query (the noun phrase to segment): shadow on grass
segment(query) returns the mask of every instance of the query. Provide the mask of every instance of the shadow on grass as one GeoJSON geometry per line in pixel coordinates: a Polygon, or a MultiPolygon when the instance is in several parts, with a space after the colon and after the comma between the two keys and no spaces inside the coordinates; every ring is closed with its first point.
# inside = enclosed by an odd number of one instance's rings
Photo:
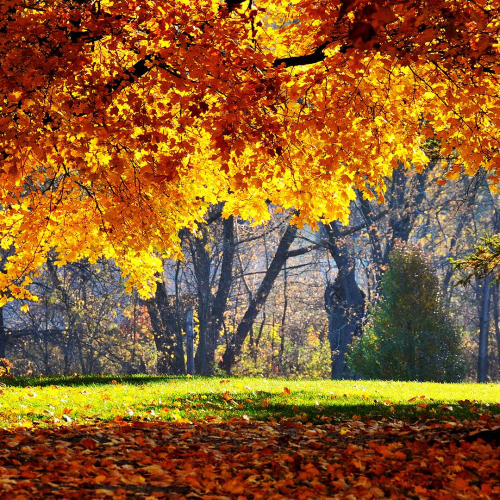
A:
{"type": "MultiPolygon", "coordinates": [[[[236,392],[229,386],[217,384],[219,389],[212,393],[194,386],[192,392],[186,393],[183,383],[179,391],[165,391],[161,398],[148,396],[149,402],[141,395],[143,387],[137,387],[137,399],[129,405],[134,409],[134,417],[169,420],[181,417],[192,421],[214,418],[226,420],[236,417],[258,421],[279,420],[283,418],[315,423],[326,423],[350,420],[375,420],[380,421],[398,419],[411,422],[433,419],[449,421],[453,420],[476,419],[490,415],[496,418],[500,413],[500,404],[487,405],[480,402],[460,401],[447,402],[417,399],[408,401],[381,401],[363,396],[332,395],[320,394],[309,391],[296,390],[280,393],[259,390],[244,392],[236,392]],[[159,403],[151,402],[152,398],[159,403]]],[[[206,380],[201,377],[169,376],[135,375],[123,376],[109,375],[95,376],[67,376],[3,378],[2,383],[9,387],[37,387],[114,386],[114,384],[127,384],[133,386],[140,386],[180,382],[206,380]]],[[[115,414],[107,419],[112,419],[117,416],[126,417],[125,415],[115,414]]],[[[80,411],[75,406],[75,414],[80,411]]]]}
{"type": "Polygon", "coordinates": [[[45,387],[54,385],[63,387],[66,386],[70,387],[84,385],[108,385],[114,381],[118,383],[125,383],[135,385],[141,385],[146,383],[157,382],[155,383],[169,382],[173,380],[186,380],[186,376],[167,376],[145,375],[125,375],[121,376],[115,375],[74,375],[70,376],[60,375],[61,376],[42,377],[6,377],[0,380],[6,387],[25,387],[32,386],[45,387]]]}
{"type": "MultiPolygon", "coordinates": [[[[286,419],[292,419],[315,423],[333,423],[348,420],[368,420],[387,421],[396,419],[411,422],[427,420],[454,420],[477,419],[485,415],[500,417],[500,405],[491,406],[486,404],[466,402],[447,404],[430,400],[426,402],[372,402],[368,401],[360,403],[320,396],[315,400],[304,401],[306,395],[298,393],[290,397],[258,390],[251,398],[248,394],[234,394],[227,396],[211,393],[199,393],[186,397],[176,398],[175,403],[180,415],[188,419],[201,419],[212,416],[227,419],[235,417],[259,421],[286,419]]],[[[158,415],[170,401],[164,401],[160,404],[144,405],[144,409],[158,415]]]]}

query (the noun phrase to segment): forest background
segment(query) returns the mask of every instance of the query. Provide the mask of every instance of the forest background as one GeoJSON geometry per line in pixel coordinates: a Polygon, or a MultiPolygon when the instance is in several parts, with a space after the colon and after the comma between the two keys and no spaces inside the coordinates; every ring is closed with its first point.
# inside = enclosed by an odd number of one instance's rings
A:
{"type": "Polygon", "coordinates": [[[500,231],[496,185],[500,179],[498,96],[499,7],[496,1],[427,3],[399,1],[248,2],[200,0],[196,2],[22,2],[10,0],[2,4],[0,25],[1,83],[0,192],[1,196],[0,357],[12,359],[14,371],[25,374],[137,372],[214,374],[221,370],[227,373],[345,378],[357,376],[346,363],[350,342],[368,328],[383,297],[384,281],[393,250],[410,243],[437,272],[439,305],[463,333],[461,353],[468,376],[482,382],[498,377],[500,353],[498,287],[485,272],[467,288],[456,286],[462,277],[448,261],[468,255],[483,235],[500,231]]]}
{"type": "Polygon", "coordinates": [[[500,361],[499,286],[488,277],[473,280],[467,287],[457,283],[465,276],[449,262],[469,254],[482,235],[499,231],[499,203],[482,176],[445,184],[439,182],[445,172],[438,160],[421,174],[407,169],[397,169],[388,183],[385,205],[359,198],[353,202],[350,224],[331,223],[314,232],[307,227],[299,230],[289,224],[290,215],[274,212],[270,221],[257,227],[238,217],[222,218],[222,205],[214,207],[197,234],[182,231],[185,260],[164,260],[164,274],[153,299],[146,300],[126,290],[121,273],[111,261],[102,260],[94,265],[85,260],[59,267],[54,266],[55,255],[49,259],[43,273],[33,282],[32,289],[40,299],[37,303],[16,300],[1,308],[3,325],[0,356],[12,360],[14,374],[30,375],[113,373],[187,374],[186,369],[187,317],[194,312],[196,373],[223,374],[223,357],[236,338],[243,340],[229,368],[232,374],[293,377],[355,377],[342,363],[353,337],[361,335],[380,296],[380,279],[389,267],[389,254],[395,245],[408,244],[423,254],[439,278],[438,292],[452,320],[462,333],[461,352],[468,380],[499,380],[500,361]],[[203,364],[199,343],[200,328],[203,336],[212,335],[208,364],[203,364]],[[226,308],[217,308],[217,298],[223,288],[230,291],[226,308]],[[332,354],[338,370],[332,373],[332,354]],[[244,316],[252,318],[248,327],[244,316]]]}

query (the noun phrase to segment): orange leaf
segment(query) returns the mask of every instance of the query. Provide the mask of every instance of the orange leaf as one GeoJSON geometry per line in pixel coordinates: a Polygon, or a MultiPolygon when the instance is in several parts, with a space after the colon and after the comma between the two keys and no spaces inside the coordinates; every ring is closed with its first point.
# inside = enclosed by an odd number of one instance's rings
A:
{"type": "Polygon", "coordinates": [[[88,449],[93,450],[97,447],[98,443],[97,441],[89,437],[88,437],[81,440],[81,444],[86,448],[88,449]]]}

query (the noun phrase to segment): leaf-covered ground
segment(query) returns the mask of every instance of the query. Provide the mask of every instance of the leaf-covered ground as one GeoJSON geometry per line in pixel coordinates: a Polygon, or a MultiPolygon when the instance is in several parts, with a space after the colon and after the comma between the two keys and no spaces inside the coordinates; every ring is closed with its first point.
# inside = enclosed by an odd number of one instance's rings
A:
{"type": "Polygon", "coordinates": [[[116,422],[94,426],[72,426],[60,428],[20,428],[0,431],[0,487],[3,498],[172,498],[234,499],[311,498],[413,498],[417,499],[500,498],[500,447],[480,440],[465,441],[471,433],[500,425],[500,421],[485,420],[462,423],[423,422],[411,425],[403,422],[348,421],[337,425],[329,424],[315,425],[293,421],[259,423],[233,419],[227,422],[194,423],[136,422],[116,422]]]}
{"type": "Polygon", "coordinates": [[[396,382],[239,379],[167,378],[145,377],[121,378],[106,377],[5,379],[0,389],[0,497],[8,499],[55,498],[201,498],[205,499],[342,498],[412,498],[417,499],[500,498],[500,386],[496,384],[425,384],[396,382]],[[474,434],[483,431],[491,431],[478,439],[474,434]]]}

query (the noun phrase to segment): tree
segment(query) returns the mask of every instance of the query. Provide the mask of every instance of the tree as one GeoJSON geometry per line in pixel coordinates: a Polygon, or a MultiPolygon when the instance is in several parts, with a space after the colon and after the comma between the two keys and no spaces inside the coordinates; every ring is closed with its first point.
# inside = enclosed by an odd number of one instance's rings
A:
{"type": "Polygon", "coordinates": [[[328,240],[327,248],[335,261],[338,271],[337,275],[333,283],[327,285],[325,293],[325,303],[329,318],[329,338],[332,355],[332,379],[341,379],[347,375],[345,356],[354,336],[361,334],[361,326],[364,315],[365,297],[356,280],[355,269],[355,258],[349,251],[336,222],[324,227],[328,240]]]}
{"type": "Polygon", "coordinates": [[[20,309],[19,301],[12,302],[3,307],[5,343],[8,358],[12,361],[17,374],[91,374],[107,372],[120,373],[146,373],[154,352],[147,313],[141,305],[136,294],[126,294],[119,270],[109,262],[102,261],[93,266],[84,261],[74,263],[58,268],[49,259],[43,272],[35,280],[30,289],[40,298],[37,302],[23,304],[24,314],[20,309]]]}
{"type": "Polygon", "coordinates": [[[296,237],[297,231],[296,226],[288,224],[280,240],[275,253],[266,271],[263,279],[257,291],[250,301],[247,309],[222,357],[221,366],[229,375],[236,359],[242,353],[243,344],[253,328],[254,322],[265,303],[274,283],[287,259],[289,250],[296,237]]]}
{"type": "Polygon", "coordinates": [[[164,280],[157,284],[155,294],[152,298],[145,302],[147,307],[148,313],[151,323],[153,337],[157,353],[157,373],[162,374],[181,374],[185,373],[185,365],[182,332],[182,328],[175,302],[167,293],[167,287],[164,280]]]}
{"type": "Polygon", "coordinates": [[[35,0],[30,3],[4,0],[0,6],[0,169],[0,246],[15,249],[0,277],[1,301],[30,297],[27,287],[51,250],[58,255],[57,265],[86,258],[93,262],[100,256],[114,259],[142,295],[151,294],[164,257],[180,257],[179,228],[194,229],[212,204],[225,201],[224,216],[239,215],[259,221],[268,218],[268,203],[296,210],[295,223],[315,225],[319,221],[347,220],[349,205],[356,192],[382,200],[386,177],[399,164],[423,166],[428,162],[420,146],[427,137],[436,137],[443,156],[452,158],[451,177],[485,168],[492,182],[498,181],[500,118],[497,93],[500,70],[497,40],[500,32],[498,1],[333,0],[315,3],[261,0],[240,3],[215,0],[165,0],[146,3],[142,0],[35,0]]]}
{"type": "Polygon", "coordinates": [[[193,257],[194,271],[197,283],[198,301],[199,339],[195,360],[196,372],[205,375],[213,374],[215,363],[215,353],[223,326],[230,290],[233,283],[233,263],[235,252],[234,218],[230,216],[222,221],[222,241],[221,256],[215,271],[211,273],[211,264],[214,259],[205,233],[202,226],[202,238],[190,237],[191,253],[193,257]],[[212,288],[214,288],[215,274],[218,274],[216,293],[212,294],[212,288]]]}
{"type": "Polygon", "coordinates": [[[384,276],[381,283],[382,297],[374,309],[371,320],[363,335],[353,345],[349,359],[351,368],[357,373],[368,378],[448,382],[460,380],[464,373],[460,358],[461,336],[459,331],[453,324],[443,306],[440,296],[437,276],[419,250],[414,247],[401,245],[394,248],[390,255],[390,267],[384,276]]]}

